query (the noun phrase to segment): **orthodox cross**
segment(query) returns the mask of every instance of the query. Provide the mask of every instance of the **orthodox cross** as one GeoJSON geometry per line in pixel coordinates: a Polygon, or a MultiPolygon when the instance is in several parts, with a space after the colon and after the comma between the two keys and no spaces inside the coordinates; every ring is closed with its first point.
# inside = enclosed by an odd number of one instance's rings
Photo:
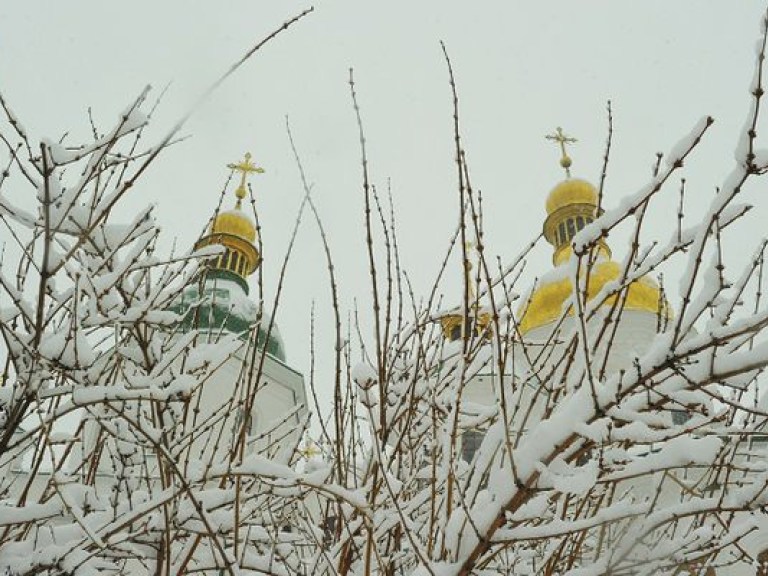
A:
{"type": "Polygon", "coordinates": [[[264,169],[251,162],[251,153],[245,153],[244,160],[238,163],[231,163],[226,166],[235,171],[240,172],[241,176],[240,184],[235,192],[238,199],[237,206],[239,209],[242,199],[247,195],[246,186],[246,181],[249,174],[254,173],[264,173],[264,169]]]}
{"type": "Polygon", "coordinates": [[[560,165],[565,169],[567,177],[570,178],[570,168],[572,161],[568,155],[566,149],[566,144],[577,143],[577,139],[569,136],[564,133],[561,127],[557,127],[555,134],[546,135],[545,138],[555,142],[560,146],[561,154],[560,165]]]}
{"type": "Polygon", "coordinates": [[[475,243],[471,241],[467,241],[465,244],[465,253],[466,257],[465,270],[465,275],[468,288],[469,302],[473,303],[476,295],[475,288],[471,274],[471,272],[473,265],[470,259],[471,252],[473,252],[476,247],[475,243]]]}
{"type": "Polygon", "coordinates": [[[304,448],[299,450],[299,452],[304,458],[308,460],[313,457],[322,455],[322,452],[319,448],[314,442],[310,440],[305,446],[304,448]]]}

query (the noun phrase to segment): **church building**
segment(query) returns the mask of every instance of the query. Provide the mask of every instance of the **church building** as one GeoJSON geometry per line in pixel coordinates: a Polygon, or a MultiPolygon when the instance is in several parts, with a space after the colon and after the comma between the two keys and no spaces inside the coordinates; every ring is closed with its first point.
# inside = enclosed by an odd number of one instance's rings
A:
{"type": "Polygon", "coordinates": [[[250,339],[250,344],[220,368],[212,381],[203,386],[200,409],[212,413],[218,410],[222,401],[234,395],[241,395],[244,406],[236,410],[247,410],[248,414],[237,413],[236,419],[249,418],[249,434],[259,439],[257,446],[286,446],[297,441],[296,435],[300,430],[307,413],[307,398],[302,375],[287,363],[285,347],[277,325],[269,315],[260,310],[251,295],[248,279],[259,270],[261,262],[261,244],[254,219],[243,210],[243,201],[247,195],[247,176],[264,171],[251,161],[251,156],[248,152],[241,162],[227,165],[232,170],[240,174],[239,184],[235,191],[234,207],[215,213],[207,233],[195,243],[195,249],[219,248],[218,254],[210,260],[196,281],[187,286],[175,311],[183,316],[182,322],[185,329],[195,328],[204,332],[211,338],[234,334],[245,340],[250,339]]]}

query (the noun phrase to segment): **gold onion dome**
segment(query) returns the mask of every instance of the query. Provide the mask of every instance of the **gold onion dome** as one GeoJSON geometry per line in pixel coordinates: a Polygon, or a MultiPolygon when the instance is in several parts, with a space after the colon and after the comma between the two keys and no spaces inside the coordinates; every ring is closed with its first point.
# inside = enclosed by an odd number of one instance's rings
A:
{"type": "MultiPolygon", "coordinates": [[[[554,248],[553,261],[556,268],[543,277],[523,306],[519,327],[521,335],[560,319],[565,303],[571,299],[573,290],[570,274],[562,265],[569,260],[572,254],[571,242],[575,234],[599,216],[598,193],[592,184],[584,180],[570,177],[571,160],[565,152],[565,144],[575,142],[574,138],[566,137],[559,127],[556,134],[546,137],[561,145],[561,165],[566,171],[567,178],[555,186],[549,194],[546,201],[547,218],[544,224],[544,236],[554,248]]],[[[630,283],[623,301],[623,309],[657,314],[662,313],[667,314],[667,307],[657,283],[650,278],[644,277],[630,283]]],[[[611,252],[602,238],[597,245],[597,258],[591,269],[586,288],[587,302],[597,296],[607,284],[622,279],[622,267],[611,259],[611,252]]],[[[601,304],[610,307],[614,305],[618,296],[613,294],[601,304]]],[[[568,315],[574,315],[574,306],[570,305],[568,315]]]]}
{"type": "Polygon", "coordinates": [[[254,222],[241,209],[237,208],[232,210],[219,213],[213,221],[210,228],[209,234],[227,234],[241,238],[251,243],[255,243],[256,239],[256,230],[254,222]]]}
{"type": "Polygon", "coordinates": [[[492,328],[491,324],[492,318],[488,312],[481,311],[475,287],[471,273],[473,266],[468,256],[469,252],[476,247],[474,243],[468,241],[465,245],[464,258],[464,280],[467,291],[467,302],[469,306],[466,315],[457,309],[439,316],[439,320],[444,338],[450,341],[456,341],[462,338],[469,338],[473,335],[490,338],[492,328]]]}
{"type": "Polygon", "coordinates": [[[213,220],[207,235],[200,239],[196,244],[196,250],[211,245],[223,246],[225,250],[211,264],[212,269],[238,282],[247,290],[247,284],[244,279],[254,272],[260,263],[261,257],[256,247],[257,234],[254,222],[242,209],[242,201],[247,195],[246,181],[248,176],[253,173],[264,173],[263,169],[252,163],[250,153],[246,153],[243,161],[226,165],[232,170],[240,173],[241,179],[238,187],[235,192],[237,200],[234,208],[217,214],[213,220]]]}
{"type": "Polygon", "coordinates": [[[546,210],[549,215],[564,207],[575,204],[584,204],[596,207],[598,202],[598,195],[597,191],[593,185],[585,180],[574,178],[570,178],[561,182],[552,189],[547,198],[546,203],[546,210]]]}

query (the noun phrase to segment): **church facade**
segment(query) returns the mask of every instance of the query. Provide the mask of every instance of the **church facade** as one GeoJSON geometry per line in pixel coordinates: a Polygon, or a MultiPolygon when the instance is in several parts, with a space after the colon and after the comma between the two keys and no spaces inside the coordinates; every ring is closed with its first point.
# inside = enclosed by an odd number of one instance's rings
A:
{"type": "Polygon", "coordinates": [[[57,425],[56,433],[70,438],[68,448],[34,467],[30,444],[18,442],[22,448],[4,460],[0,472],[12,498],[19,492],[28,503],[48,497],[53,469],[60,467],[102,498],[150,498],[173,482],[167,463],[172,460],[179,474],[208,477],[217,469],[230,467],[254,452],[274,457],[282,452],[292,452],[300,443],[308,420],[307,397],[302,374],[288,364],[285,349],[277,324],[251,299],[248,278],[258,270],[261,258],[255,221],[242,210],[247,175],[258,171],[247,154],[244,161],[228,166],[241,174],[234,207],[215,214],[205,235],[195,245],[196,252],[204,249],[212,254],[178,296],[170,309],[176,319],[159,338],[154,366],[145,366],[140,353],[129,346],[113,346],[100,353],[93,371],[113,375],[111,385],[79,390],[73,397],[83,405],[57,425]],[[153,434],[164,435],[161,449],[152,443],[153,434]],[[96,398],[94,390],[104,395],[96,398]]]}

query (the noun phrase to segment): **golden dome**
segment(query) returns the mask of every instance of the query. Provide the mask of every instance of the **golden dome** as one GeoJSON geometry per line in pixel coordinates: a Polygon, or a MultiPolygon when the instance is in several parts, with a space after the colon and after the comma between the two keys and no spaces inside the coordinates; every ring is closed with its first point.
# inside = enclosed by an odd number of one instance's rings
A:
{"type": "MultiPolygon", "coordinates": [[[[573,293],[573,288],[570,277],[559,276],[549,282],[545,279],[532,293],[525,306],[519,326],[521,335],[556,320],[563,314],[563,306],[573,293]]],[[[642,311],[654,314],[661,312],[667,314],[667,308],[657,283],[651,279],[644,277],[630,284],[623,308],[625,310],[642,311]]],[[[620,265],[610,259],[595,264],[587,283],[587,301],[592,300],[608,283],[620,280],[622,273],[620,265]]],[[[617,295],[613,294],[601,305],[610,307],[615,303],[617,295]]],[[[575,307],[571,305],[567,315],[573,316],[575,307]]]]}
{"type": "MultiPolygon", "coordinates": [[[[571,159],[566,155],[565,144],[575,142],[573,138],[566,136],[559,127],[556,133],[546,137],[558,144],[561,150],[561,165],[566,171],[567,179],[556,185],[550,192],[546,200],[547,217],[544,224],[544,236],[554,248],[553,261],[556,269],[543,278],[540,284],[532,293],[519,314],[520,320],[519,327],[521,334],[558,320],[565,311],[564,306],[569,302],[567,314],[573,316],[576,307],[570,302],[574,291],[568,268],[564,265],[573,255],[571,243],[576,234],[595,220],[599,214],[597,189],[588,181],[570,177],[571,159]]],[[[651,279],[643,277],[629,284],[623,299],[623,309],[628,310],[668,314],[668,308],[658,285],[651,279]]],[[[600,238],[596,244],[596,261],[590,272],[586,288],[586,300],[591,301],[609,283],[620,281],[622,274],[621,265],[611,260],[611,253],[604,239],[600,238]]],[[[614,294],[603,301],[602,306],[612,306],[620,295],[614,294]]]]}
{"type": "Polygon", "coordinates": [[[465,321],[464,315],[460,313],[451,313],[443,315],[439,319],[443,333],[444,338],[450,341],[455,341],[464,337],[467,332],[472,333],[476,336],[490,339],[492,333],[491,316],[488,312],[478,313],[474,308],[468,316],[470,330],[464,331],[465,321]]]}
{"type": "Polygon", "coordinates": [[[552,214],[557,210],[565,206],[579,204],[583,204],[597,206],[598,200],[598,193],[595,187],[590,183],[582,179],[570,178],[561,182],[552,189],[547,198],[546,203],[546,210],[548,214],[552,214]]]}
{"type": "Polygon", "coordinates": [[[219,213],[211,224],[210,234],[228,234],[239,237],[251,243],[255,243],[256,237],[256,229],[252,220],[239,208],[219,213]]]}
{"type": "Polygon", "coordinates": [[[235,207],[230,210],[221,212],[213,219],[208,234],[196,242],[195,249],[213,245],[225,248],[209,265],[212,270],[219,274],[225,274],[239,282],[245,291],[248,292],[248,286],[245,278],[256,270],[261,261],[261,256],[255,244],[257,239],[256,227],[253,220],[241,210],[242,200],[247,196],[246,181],[247,176],[252,173],[263,173],[263,169],[258,167],[250,161],[251,155],[247,153],[243,162],[228,164],[229,168],[241,174],[240,184],[235,192],[237,200],[235,207]]]}

